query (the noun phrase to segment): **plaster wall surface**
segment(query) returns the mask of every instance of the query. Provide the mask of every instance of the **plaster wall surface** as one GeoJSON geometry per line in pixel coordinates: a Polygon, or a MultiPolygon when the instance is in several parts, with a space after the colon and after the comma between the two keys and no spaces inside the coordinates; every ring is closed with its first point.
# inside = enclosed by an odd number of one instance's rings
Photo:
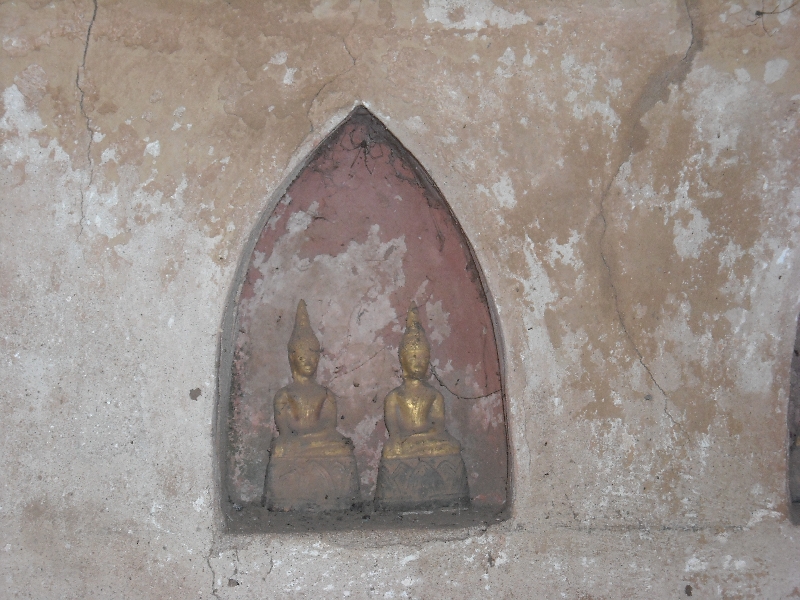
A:
{"type": "Polygon", "coordinates": [[[748,0],[541,2],[475,0],[323,1],[319,2],[18,0],[0,3],[0,560],[0,597],[65,598],[108,597],[662,598],[697,597],[786,598],[800,596],[800,530],[787,519],[787,405],[800,280],[799,6],[748,0]],[[226,302],[247,241],[269,206],[284,191],[317,144],[360,102],[367,106],[422,163],[443,192],[475,250],[497,309],[504,369],[512,484],[512,518],[472,529],[263,535],[226,534],[216,469],[217,353],[226,302]]]}

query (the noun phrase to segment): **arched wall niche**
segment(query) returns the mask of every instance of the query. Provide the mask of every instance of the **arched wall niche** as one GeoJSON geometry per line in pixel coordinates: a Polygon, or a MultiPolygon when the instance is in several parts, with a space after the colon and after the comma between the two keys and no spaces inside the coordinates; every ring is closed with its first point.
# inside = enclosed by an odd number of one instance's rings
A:
{"type": "Polygon", "coordinates": [[[217,424],[215,429],[219,500],[227,530],[247,532],[310,529],[368,529],[403,526],[463,526],[506,518],[510,507],[510,468],[504,386],[502,343],[491,298],[473,249],[446,200],[424,168],[384,125],[363,106],[358,106],[324,139],[268,207],[243,252],[223,320],[219,355],[217,424]],[[336,394],[338,431],[353,440],[360,484],[358,503],[343,515],[270,511],[262,506],[271,439],[276,435],[273,410],[273,395],[292,380],[286,350],[300,298],[307,303],[310,322],[323,347],[316,380],[336,394]],[[460,443],[469,481],[469,509],[427,511],[399,520],[395,514],[374,510],[373,502],[381,450],[388,436],[383,418],[384,396],[402,382],[398,354],[408,306],[415,301],[431,346],[431,383],[445,398],[446,428],[460,443]]]}

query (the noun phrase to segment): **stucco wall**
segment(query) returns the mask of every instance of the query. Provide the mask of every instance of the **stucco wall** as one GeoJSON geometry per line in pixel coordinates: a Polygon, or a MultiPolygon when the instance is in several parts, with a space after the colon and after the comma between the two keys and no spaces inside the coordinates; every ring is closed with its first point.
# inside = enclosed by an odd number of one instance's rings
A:
{"type": "Polygon", "coordinates": [[[564,597],[569,598],[788,597],[800,594],[800,530],[787,519],[786,457],[789,375],[800,287],[800,160],[798,131],[800,8],[756,2],[534,2],[442,0],[335,2],[112,2],[27,0],[0,4],[0,178],[0,434],[0,597],[564,597]],[[311,151],[359,102],[369,107],[422,163],[439,186],[475,249],[498,311],[507,396],[513,508],[509,521],[466,530],[233,536],[224,533],[215,468],[216,361],[224,309],[247,238],[311,151]]]}

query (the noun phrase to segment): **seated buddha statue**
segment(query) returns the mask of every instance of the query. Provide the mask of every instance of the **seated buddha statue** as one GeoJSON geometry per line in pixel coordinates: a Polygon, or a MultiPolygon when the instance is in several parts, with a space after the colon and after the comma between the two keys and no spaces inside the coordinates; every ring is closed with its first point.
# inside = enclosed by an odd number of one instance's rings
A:
{"type": "Polygon", "coordinates": [[[337,431],[337,411],[335,394],[314,380],[321,350],[320,344],[311,327],[305,301],[299,300],[294,327],[288,345],[289,360],[293,381],[276,392],[274,400],[274,418],[279,435],[273,438],[266,478],[264,504],[272,510],[334,510],[350,508],[357,499],[359,488],[352,441],[337,431]]]}
{"type": "Polygon", "coordinates": [[[446,431],[444,397],[427,381],[430,358],[430,346],[420,322],[417,307],[412,303],[407,315],[406,326],[399,349],[399,357],[404,382],[386,396],[384,404],[384,418],[389,438],[383,446],[377,481],[375,503],[377,508],[387,510],[409,510],[469,504],[467,477],[459,442],[446,431]]]}

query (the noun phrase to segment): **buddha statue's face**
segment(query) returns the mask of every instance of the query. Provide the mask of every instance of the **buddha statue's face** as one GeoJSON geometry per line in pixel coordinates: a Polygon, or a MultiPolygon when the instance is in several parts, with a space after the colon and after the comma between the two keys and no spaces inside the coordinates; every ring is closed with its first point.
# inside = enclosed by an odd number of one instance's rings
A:
{"type": "Polygon", "coordinates": [[[400,362],[405,377],[409,377],[415,379],[422,379],[426,377],[430,359],[430,351],[427,345],[420,343],[404,345],[401,349],[400,354],[400,362]]]}
{"type": "Polygon", "coordinates": [[[314,375],[317,369],[321,350],[318,344],[313,344],[306,342],[301,342],[294,345],[289,351],[289,359],[292,372],[295,376],[299,375],[305,377],[310,377],[314,375]]]}

